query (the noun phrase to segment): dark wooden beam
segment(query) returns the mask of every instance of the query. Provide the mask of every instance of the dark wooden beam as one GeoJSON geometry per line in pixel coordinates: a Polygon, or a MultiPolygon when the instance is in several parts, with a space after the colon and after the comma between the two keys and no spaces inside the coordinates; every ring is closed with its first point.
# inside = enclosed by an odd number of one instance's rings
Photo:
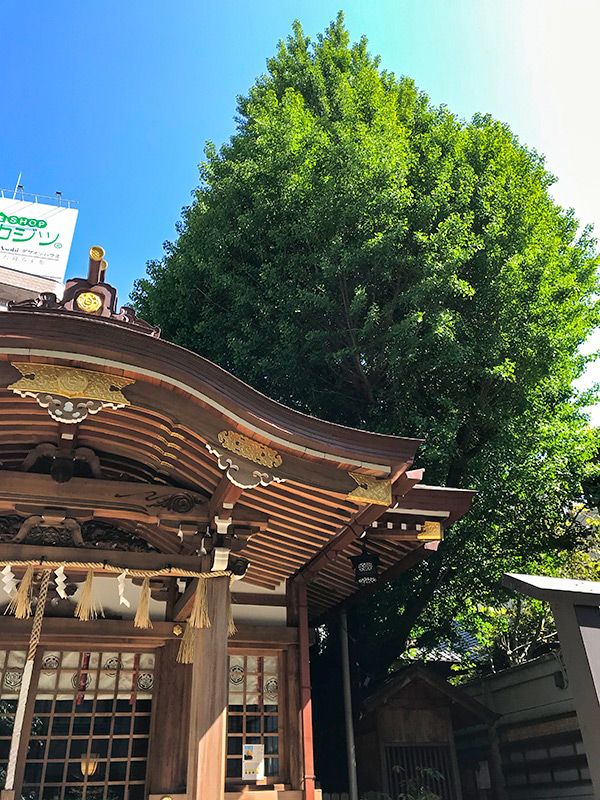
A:
{"type": "Polygon", "coordinates": [[[200,494],[170,486],[121,481],[75,478],[65,483],[56,483],[50,476],[5,470],[0,472],[0,510],[17,510],[24,514],[33,514],[47,507],[67,509],[69,516],[82,520],[95,518],[106,519],[123,519],[157,525],[160,521],[208,523],[208,499],[200,494]]]}
{"type": "Polygon", "coordinates": [[[422,530],[394,528],[395,529],[388,529],[384,527],[378,528],[369,528],[366,535],[363,540],[367,544],[372,541],[375,542],[398,542],[403,541],[412,542],[439,541],[442,539],[441,534],[439,537],[427,536],[422,530]]]}
{"type": "MultiPolygon", "coordinates": [[[[164,554],[151,552],[147,553],[110,550],[102,550],[94,548],[71,548],[20,544],[0,543],[0,561],[7,561],[11,562],[34,559],[40,563],[40,568],[44,568],[44,562],[61,562],[67,565],[74,562],[92,562],[126,569],[155,570],[170,568],[170,574],[175,577],[183,571],[202,571],[203,566],[201,557],[193,555],[164,554]]],[[[87,568],[75,568],[66,566],[68,573],[85,572],[87,568]]],[[[102,572],[102,566],[97,571],[102,572]]]]}
{"type": "Polygon", "coordinates": [[[235,485],[223,474],[209,502],[209,519],[212,521],[216,515],[225,518],[232,516],[232,509],[243,493],[244,489],[235,485]]]}
{"type": "Polygon", "coordinates": [[[443,515],[438,519],[447,527],[468,512],[473,498],[476,493],[470,490],[447,487],[429,486],[425,484],[419,484],[401,497],[390,511],[393,514],[403,514],[421,516],[430,519],[435,518],[429,512],[438,512],[443,515]]]}
{"type": "MultiPolygon", "coordinates": [[[[59,646],[77,650],[88,649],[93,646],[104,647],[113,647],[128,650],[139,648],[150,650],[163,645],[166,640],[178,638],[174,632],[174,624],[169,622],[153,622],[153,628],[147,629],[135,628],[132,620],[92,620],[84,622],[73,618],[55,618],[49,617],[44,619],[42,627],[41,644],[45,646],[59,646]]],[[[31,634],[32,620],[22,620],[12,617],[0,616],[0,645],[9,647],[26,646],[31,634]]]]}
{"type": "Polygon", "coordinates": [[[292,645],[298,644],[299,638],[298,628],[294,627],[278,626],[263,626],[241,625],[235,634],[229,638],[229,644],[231,648],[243,647],[247,647],[275,649],[284,649],[292,645]]]}
{"type": "Polygon", "coordinates": [[[270,595],[258,593],[242,592],[238,593],[232,592],[232,603],[240,605],[253,605],[262,606],[285,607],[287,606],[287,600],[285,595],[270,595]]]}
{"type": "MultiPolygon", "coordinates": [[[[100,619],[83,622],[72,617],[46,617],[43,622],[41,643],[46,646],[62,646],[81,651],[93,646],[122,648],[128,650],[142,648],[146,651],[162,646],[165,641],[181,641],[180,625],[175,622],[153,621],[153,629],[143,629],[134,627],[133,620],[110,620],[100,619]]],[[[298,629],[293,627],[240,625],[236,633],[228,639],[230,648],[236,650],[240,648],[282,650],[298,643],[298,629]]],[[[0,616],[0,647],[26,646],[31,634],[32,620],[22,620],[7,616],[0,616]]]]}
{"type": "Polygon", "coordinates": [[[185,621],[189,616],[192,610],[196,590],[198,583],[198,579],[193,579],[187,586],[183,594],[179,597],[174,606],[173,611],[173,621],[185,621]]]}
{"type": "MultiPolygon", "coordinates": [[[[252,605],[285,607],[287,603],[285,595],[268,595],[257,593],[238,593],[232,592],[232,602],[237,605],[252,605]]],[[[185,592],[180,596],[175,605],[172,618],[176,621],[185,621],[189,616],[192,610],[197,583],[195,578],[186,588],[185,592]]]]}

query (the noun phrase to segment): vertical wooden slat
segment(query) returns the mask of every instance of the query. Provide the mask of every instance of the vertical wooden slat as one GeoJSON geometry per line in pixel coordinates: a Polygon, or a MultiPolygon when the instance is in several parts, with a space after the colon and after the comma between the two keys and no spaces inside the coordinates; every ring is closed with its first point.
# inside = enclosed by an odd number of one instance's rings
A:
{"type": "Polygon", "coordinates": [[[439,772],[444,778],[429,778],[427,782],[433,791],[437,793],[445,800],[462,800],[457,767],[455,772],[452,747],[445,744],[393,744],[385,743],[384,747],[385,759],[385,771],[388,781],[388,792],[393,798],[405,789],[405,783],[417,777],[423,769],[432,768],[439,772]],[[399,771],[393,769],[395,765],[399,766],[399,771]]]}

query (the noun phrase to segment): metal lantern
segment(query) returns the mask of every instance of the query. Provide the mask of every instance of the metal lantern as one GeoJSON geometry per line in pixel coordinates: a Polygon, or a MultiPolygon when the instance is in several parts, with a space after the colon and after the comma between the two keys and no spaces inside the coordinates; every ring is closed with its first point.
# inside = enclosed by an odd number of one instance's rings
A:
{"type": "Polygon", "coordinates": [[[349,557],[355,571],[355,582],[359,585],[369,585],[377,582],[378,577],[379,557],[375,554],[369,552],[363,544],[362,553],[349,557]]]}

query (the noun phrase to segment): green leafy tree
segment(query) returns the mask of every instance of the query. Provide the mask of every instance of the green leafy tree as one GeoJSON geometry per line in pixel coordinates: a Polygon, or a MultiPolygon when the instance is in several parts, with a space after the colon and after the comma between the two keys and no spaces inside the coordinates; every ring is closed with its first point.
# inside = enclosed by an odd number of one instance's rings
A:
{"type": "Polygon", "coordinates": [[[163,328],[163,335],[213,360],[268,395],[295,408],[347,425],[426,439],[419,457],[429,482],[478,489],[472,513],[452,530],[434,557],[377,595],[364,613],[352,619],[354,634],[369,642],[366,670],[384,669],[416,638],[425,644],[456,640],[461,625],[474,627],[477,608],[497,601],[502,570],[526,568],[541,552],[571,548],[582,531],[569,523],[569,505],[582,494],[581,480],[595,475],[596,434],[589,429],[572,385],[586,364],[578,349],[598,321],[596,258],[589,230],[579,235],[575,215],[558,207],[548,192],[553,181],[540,155],[522,145],[508,127],[484,115],[464,123],[445,108],[435,108],[411,80],[382,70],[363,39],[351,45],[341,15],[312,43],[298,23],[246,96],[239,98],[236,134],[218,150],[209,143],[192,204],[184,210],[177,241],[166,245],[164,259],[149,264],[148,277],[137,282],[133,297],[140,314],[163,328]]]}
{"type": "MultiPolygon", "coordinates": [[[[454,667],[455,677],[459,683],[487,673],[524,663],[550,650],[558,650],[560,645],[550,604],[515,593],[507,602],[487,606],[479,604],[474,608],[469,608],[472,601],[466,597],[467,609],[462,618],[469,620],[478,641],[477,649],[454,667]]],[[[587,534],[574,549],[540,554],[535,562],[530,565],[534,574],[591,581],[598,581],[600,577],[600,521],[597,513],[575,508],[573,512],[573,524],[581,526],[581,531],[587,534]]]]}

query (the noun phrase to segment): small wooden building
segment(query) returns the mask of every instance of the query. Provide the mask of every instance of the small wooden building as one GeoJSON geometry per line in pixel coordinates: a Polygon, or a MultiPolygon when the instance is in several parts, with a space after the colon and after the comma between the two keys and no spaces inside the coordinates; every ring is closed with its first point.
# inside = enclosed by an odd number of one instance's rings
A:
{"type": "Polygon", "coordinates": [[[444,529],[468,510],[471,492],[427,486],[412,462],[421,441],[352,430],[300,414],[266,398],[207,360],[167,342],[128,307],[118,308],[115,290],[105,280],[102,248],[92,248],[87,278],[68,280],[62,300],[49,293],[14,304],[0,314],[0,587],[8,613],[0,618],[0,766],[6,800],[141,800],[147,796],[215,800],[240,798],[250,787],[265,790],[264,799],[295,800],[315,798],[309,670],[309,628],[314,621],[358,599],[426,557],[442,538],[444,529]],[[365,547],[380,559],[377,580],[349,560],[365,547]]]}
{"type": "Polygon", "coordinates": [[[399,796],[408,781],[423,777],[431,788],[445,800],[461,800],[461,786],[454,737],[454,731],[474,725],[492,724],[498,716],[464,692],[436,675],[431,669],[415,664],[395,674],[363,703],[361,718],[356,727],[356,749],[359,787],[363,793],[382,792],[394,798],[399,796]]]}

